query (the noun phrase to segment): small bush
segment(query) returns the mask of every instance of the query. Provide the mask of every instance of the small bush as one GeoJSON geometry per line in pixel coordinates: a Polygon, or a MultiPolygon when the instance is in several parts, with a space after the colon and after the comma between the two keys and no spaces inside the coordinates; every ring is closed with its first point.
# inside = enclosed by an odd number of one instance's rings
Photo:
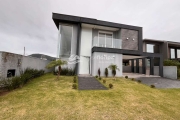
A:
{"type": "Polygon", "coordinates": [[[73,83],[76,83],[77,82],[77,78],[75,77],[74,76],[73,83]]]}
{"type": "Polygon", "coordinates": [[[141,83],[141,80],[138,80],[138,83],[141,83]]]}
{"type": "Polygon", "coordinates": [[[126,79],[128,79],[128,76],[125,76],[126,79]]]}
{"type": "Polygon", "coordinates": [[[74,83],[72,86],[73,89],[77,89],[77,84],[74,83]]]}
{"type": "Polygon", "coordinates": [[[98,78],[98,75],[94,76],[97,78],[98,78]]]}
{"type": "MultiPolygon", "coordinates": [[[[62,68],[60,74],[61,75],[70,76],[74,76],[75,74],[75,69],[67,68],[62,68]]],[[[54,75],[57,75],[58,73],[58,71],[54,72],[54,75]]]]}
{"type": "Polygon", "coordinates": [[[132,78],[131,80],[134,81],[136,79],[132,78]]]}
{"type": "Polygon", "coordinates": [[[99,77],[99,81],[100,80],[103,78],[99,77]]]}
{"type": "Polygon", "coordinates": [[[98,72],[99,78],[101,73],[100,69],[99,67],[98,72]]]}
{"type": "Polygon", "coordinates": [[[113,84],[110,83],[109,86],[109,88],[113,88],[113,84]]]}
{"type": "Polygon", "coordinates": [[[109,69],[105,68],[105,76],[108,77],[108,70],[109,69]]]}
{"type": "Polygon", "coordinates": [[[155,85],[152,85],[149,87],[154,88],[155,88],[155,85]]]}
{"type": "Polygon", "coordinates": [[[103,80],[104,85],[106,82],[106,80],[103,80]]]}

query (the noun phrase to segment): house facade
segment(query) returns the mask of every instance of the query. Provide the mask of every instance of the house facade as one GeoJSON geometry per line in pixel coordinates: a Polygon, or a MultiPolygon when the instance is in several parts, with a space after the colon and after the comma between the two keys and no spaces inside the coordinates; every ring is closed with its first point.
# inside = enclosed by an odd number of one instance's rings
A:
{"type": "MultiPolygon", "coordinates": [[[[76,74],[89,74],[94,76],[98,74],[98,69],[102,70],[101,71],[101,76],[105,76],[104,75],[105,68],[112,64],[116,64],[120,70],[116,72],[116,76],[122,76],[123,72],[123,66],[127,61],[131,61],[131,72],[146,74],[146,59],[149,59],[150,63],[150,75],[154,75],[154,61],[157,57],[158,62],[159,72],[159,76],[163,76],[163,58],[161,53],[149,53],[143,51],[143,47],[142,32],[143,32],[142,27],[133,26],[122,24],[103,21],[95,19],[68,15],[53,13],[53,19],[55,24],[59,31],[58,34],[58,43],[57,56],[59,59],[68,60],[68,67],[76,69],[76,74]],[[141,71],[139,64],[141,60],[141,71]]],[[[109,71],[109,75],[111,76],[111,71],[109,71]]]]}
{"type": "Polygon", "coordinates": [[[158,40],[148,39],[144,39],[143,42],[143,50],[144,52],[157,53],[161,53],[163,54],[163,58],[164,60],[169,59],[176,60],[180,61],[180,43],[178,42],[166,41],[158,40]]]}

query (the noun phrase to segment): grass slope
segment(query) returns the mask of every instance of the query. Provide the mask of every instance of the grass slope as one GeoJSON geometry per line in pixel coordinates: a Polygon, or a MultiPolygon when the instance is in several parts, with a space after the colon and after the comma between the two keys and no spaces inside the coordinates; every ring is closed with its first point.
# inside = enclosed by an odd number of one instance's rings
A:
{"type": "Polygon", "coordinates": [[[106,78],[106,87],[110,83],[114,84],[114,89],[104,90],[88,90],[80,91],[72,89],[72,85],[73,77],[69,77],[61,76],[60,80],[54,80],[56,76],[49,74],[43,76],[35,79],[31,81],[25,86],[23,88],[17,89],[3,96],[0,96],[0,119],[53,119],[59,119],[72,120],[76,119],[81,120],[107,120],[111,119],[116,120],[126,119],[130,120],[149,119],[166,119],[171,120],[176,119],[180,117],[180,89],[154,89],[142,84],[137,83],[137,82],[121,78],[119,78],[116,80],[112,80],[112,78],[106,78]]]}

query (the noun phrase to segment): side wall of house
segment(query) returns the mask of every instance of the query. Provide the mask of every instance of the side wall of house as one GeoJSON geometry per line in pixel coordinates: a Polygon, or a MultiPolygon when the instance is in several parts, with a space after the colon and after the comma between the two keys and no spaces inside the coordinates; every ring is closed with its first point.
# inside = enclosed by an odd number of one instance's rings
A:
{"type": "Polygon", "coordinates": [[[125,29],[121,29],[121,33],[122,45],[122,49],[133,50],[138,50],[139,49],[138,46],[138,42],[139,40],[138,35],[138,31],[134,30],[125,29]]]}
{"type": "MultiPolygon", "coordinates": [[[[119,72],[117,69],[116,74],[116,76],[120,77],[121,75],[122,77],[122,54],[107,53],[99,52],[94,52],[92,56],[92,57],[91,61],[93,61],[92,64],[92,75],[94,76],[98,75],[98,70],[100,67],[101,75],[101,76],[105,76],[104,71],[105,73],[105,68],[109,68],[108,67],[108,66],[112,64],[116,64],[120,70],[119,72]]],[[[112,71],[109,69],[108,69],[109,73],[109,76],[112,76],[112,71]]]]}

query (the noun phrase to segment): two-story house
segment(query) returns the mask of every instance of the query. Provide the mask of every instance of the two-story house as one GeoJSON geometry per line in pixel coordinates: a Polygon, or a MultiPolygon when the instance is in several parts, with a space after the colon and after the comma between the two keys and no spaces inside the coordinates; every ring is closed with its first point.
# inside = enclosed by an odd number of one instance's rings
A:
{"type": "MultiPolygon", "coordinates": [[[[100,67],[102,77],[104,74],[105,68],[112,64],[116,64],[121,71],[117,71],[117,76],[122,76],[123,72],[123,65],[124,61],[131,61],[131,72],[146,74],[146,59],[150,59],[150,74],[154,76],[154,63],[155,57],[158,61],[159,71],[159,75],[163,77],[163,59],[161,53],[153,53],[143,52],[142,27],[140,27],[110,22],[89,18],[61,14],[53,13],[53,19],[55,24],[59,31],[58,34],[58,44],[57,57],[64,60],[69,60],[69,58],[76,58],[76,62],[73,64],[68,63],[68,67],[76,68],[76,74],[87,74],[95,76],[100,67]],[[139,60],[142,64],[140,73],[139,60]],[[78,56],[72,56],[76,54],[78,56]]],[[[111,72],[108,73],[111,75],[111,72]]]]}

